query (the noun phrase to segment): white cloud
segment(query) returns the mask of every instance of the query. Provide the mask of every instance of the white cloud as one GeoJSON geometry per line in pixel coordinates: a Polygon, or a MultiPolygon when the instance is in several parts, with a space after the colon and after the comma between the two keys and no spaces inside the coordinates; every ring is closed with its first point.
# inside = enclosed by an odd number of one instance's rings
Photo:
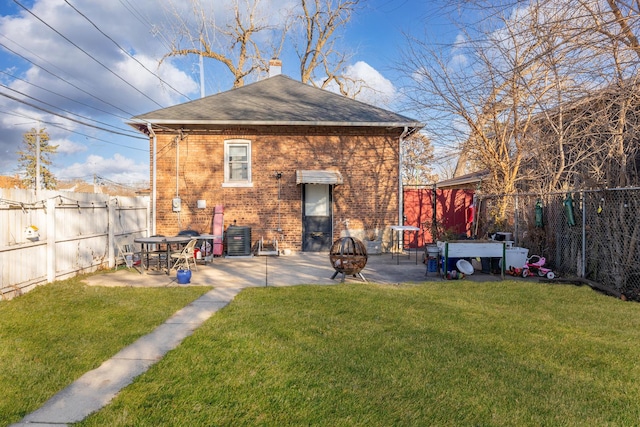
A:
{"type": "MultiPolygon", "coordinates": [[[[158,68],[158,60],[168,51],[167,27],[167,11],[154,0],[141,0],[130,2],[75,0],[72,4],[112,39],[146,67],[143,67],[102,34],[68,4],[61,0],[35,0],[30,8],[33,13],[79,47],[75,46],[27,12],[18,8],[14,14],[0,17],[0,43],[32,62],[28,62],[16,55],[0,48],[0,69],[17,78],[2,73],[0,81],[20,94],[4,88],[0,92],[47,110],[105,129],[115,126],[127,134],[132,130],[123,123],[132,116],[189,100],[175,90],[194,98],[199,86],[188,73],[181,70],[184,60],[179,58],[167,60],[158,68]]],[[[61,144],[54,162],[77,162],[68,169],[87,164],[92,160],[82,158],[88,151],[106,158],[111,157],[112,146],[94,142],[91,137],[128,146],[137,145],[131,139],[79,124],[31,107],[7,96],[0,97],[0,146],[0,173],[10,173],[15,169],[21,135],[40,120],[51,136],[52,142],[61,144]],[[62,129],[77,131],[88,136],[72,134],[62,129]]],[[[128,156],[148,162],[148,154],[132,152],[128,156]]],[[[183,8],[188,2],[178,2],[183,8]]],[[[87,171],[79,171],[83,177],[87,171]]]]}
{"type": "Polygon", "coordinates": [[[199,89],[199,84],[184,72],[174,66],[174,61],[170,60],[164,61],[158,69],[158,60],[142,54],[134,55],[135,60],[127,57],[114,65],[116,73],[123,76],[127,76],[127,81],[142,92],[146,94],[152,94],[152,98],[156,100],[163,105],[173,105],[177,101],[178,91],[183,94],[187,95],[196,93],[199,89]],[[139,64],[143,64],[146,69],[154,72],[159,78],[149,79],[150,74],[139,64]]]}
{"type": "Polygon", "coordinates": [[[107,158],[97,155],[89,155],[83,163],[75,163],[69,166],[54,172],[55,176],[59,179],[64,180],[69,180],[81,178],[84,179],[93,175],[104,177],[116,182],[126,184],[148,181],[149,177],[149,172],[148,165],[137,162],[116,152],[111,158],[107,158]]]}
{"type": "Polygon", "coordinates": [[[77,143],[72,141],[68,139],[50,139],[50,145],[57,145],[57,150],[55,151],[59,154],[72,154],[84,152],[88,149],[86,145],[77,143]]]}
{"type": "MultiPolygon", "coordinates": [[[[386,79],[383,75],[364,61],[359,61],[354,64],[346,67],[344,74],[347,79],[346,86],[350,96],[354,96],[356,100],[384,108],[389,108],[394,101],[397,94],[396,89],[390,80],[386,79]]],[[[333,81],[327,89],[339,94],[339,89],[333,81]]]]}
{"type": "Polygon", "coordinates": [[[458,34],[451,50],[451,58],[449,62],[448,67],[454,70],[458,70],[463,69],[469,64],[469,60],[465,52],[465,44],[467,41],[465,36],[461,34],[458,34]]]}

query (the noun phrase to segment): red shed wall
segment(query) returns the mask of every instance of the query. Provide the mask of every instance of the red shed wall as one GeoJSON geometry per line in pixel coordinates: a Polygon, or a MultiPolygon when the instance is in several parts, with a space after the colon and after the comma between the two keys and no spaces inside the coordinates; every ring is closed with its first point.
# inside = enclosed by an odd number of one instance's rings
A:
{"type": "MultiPolygon", "coordinates": [[[[468,220],[469,208],[472,204],[474,192],[470,190],[444,190],[436,189],[435,193],[436,197],[436,220],[444,230],[462,236],[471,237],[471,224],[468,220]]],[[[431,233],[431,225],[433,221],[434,201],[434,190],[430,188],[404,188],[404,214],[406,218],[405,224],[421,227],[423,232],[418,235],[417,242],[405,240],[412,247],[422,247],[426,244],[435,241],[431,233]]]]}

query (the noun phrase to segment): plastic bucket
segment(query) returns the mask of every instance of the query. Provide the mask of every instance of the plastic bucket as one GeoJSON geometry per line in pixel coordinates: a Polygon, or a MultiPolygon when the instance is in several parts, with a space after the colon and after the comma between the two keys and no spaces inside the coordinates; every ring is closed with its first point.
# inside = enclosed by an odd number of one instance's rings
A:
{"type": "MultiPolygon", "coordinates": [[[[506,257],[505,269],[510,269],[511,267],[518,268],[522,268],[524,267],[528,257],[528,249],[520,247],[515,247],[511,248],[507,248],[505,251],[505,259],[506,257]]],[[[502,267],[502,260],[500,260],[499,266],[502,267]]]]}
{"type": "Polygon", "coordinates": [[[177,270],[177,271],[176,275],[178,284],[186,284],[190,283],[191,276],[192,274],[191,270],[177,270]]]}

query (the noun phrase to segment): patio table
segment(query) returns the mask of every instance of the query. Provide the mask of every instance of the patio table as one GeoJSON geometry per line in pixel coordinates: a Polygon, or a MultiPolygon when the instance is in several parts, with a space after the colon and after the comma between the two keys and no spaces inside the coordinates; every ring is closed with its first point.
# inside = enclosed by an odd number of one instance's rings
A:
{"type": "MultiPolygon", "coordinates": [[[[193,238],[190,236],[171,236],[167,237],[157,236],[145,237],[135,238],[134,242],[141,244],[142,248],[141,256],[143,271],[147,271],[149,268],[148,258],[150,245],[164,245],[166,249],[166,257],[167,275],[170,274],[171,245],[180,245],[188,243],[193,238]]],[[[160,259],[157,264],[160,268],[160,259]]]]}
{"type": "MultiPolygon", "coordinates": [[[[400,255],[403,251],[404,238],[404,233],[405,231],[414,233],[414,237],[417,242],[417,234],[420,230],[420,228],[415,226],[401,225],[403,226],[391,226],[392,234],[391,250],[392,260],[394,256],[395,242],[395,237],[397,233],[397,235],[399,252],[396,257],[397,264],[399,264],[399,259],[400,255]]],[[[418,251],[416,247],[416,264],[418,264],[418,251]]],[[[411,253],[409,251],[408,255],[410,260],[411,253]]]]}

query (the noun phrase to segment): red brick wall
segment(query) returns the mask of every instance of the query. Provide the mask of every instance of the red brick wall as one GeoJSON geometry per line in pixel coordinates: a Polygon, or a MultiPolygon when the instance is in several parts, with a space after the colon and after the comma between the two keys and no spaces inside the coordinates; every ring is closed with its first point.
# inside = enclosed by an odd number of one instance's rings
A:
{"type": "Polygon", "coordinates": [[[334,238],[339,237],[346,219],[351,229],[382,229],[398,222],[398,145],[399,131],[392,130],[385,134],[365,129],[351,129],[346,136],[344,128],[328,132],[322,129],[268,128],[260,131],[250,130],[217,133],[185,132],[185,137],[179,143],[178,191],[182,202],[182,210],[179,215],[171,210],[171,201],[176,195],[176,134],[157,134],[157,233],[171,236],[184,229],[194,229],[202,233],[210,233],[214,206],[221,203],[224,207],[224,229],[236,221],[237,225],[251,226],[253,243],[263,237],[269,242],[274,236],[279,239],[281,249],[301,250],[302,232],[302,187],[296,184],[296,169],[328,169],[340,171],[345,183],[334,187],[334,238]],[[230,139],[246,139],[252,141],[252,188],[223,188],[224,162],[224,141],[230,139]],[[275,176],[276,172],[282,172],[280,197],[278,201],[278,181],[275,176]],[[206,200],[206,209],[197,209],[197,200],[206,200]],[[282,233],[275,231],[280,226],[282,233]]]}

